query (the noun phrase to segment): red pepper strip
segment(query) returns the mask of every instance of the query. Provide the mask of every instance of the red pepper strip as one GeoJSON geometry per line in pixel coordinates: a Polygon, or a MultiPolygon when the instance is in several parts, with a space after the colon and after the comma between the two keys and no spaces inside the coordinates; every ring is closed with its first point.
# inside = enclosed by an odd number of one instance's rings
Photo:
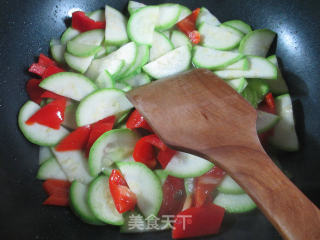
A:
{"type": "Polygon", "coordinates": [[[176,216],[174,226],[173,225],[172,238],[177,239],[195,237],[203,236],[218,233],[224,216],[225,209],[221,207],[211,203],[200,207],[193,207],[185,210],[181,212],[176,216]]]}
{"type": "Polygon", "coordinates": [[[48,179],[43,183],[43,187],[46,192],[49,196],[43,203],[45,205],[68,206],[69,198],[69,191],[71,184],[70,182],[62,180],[51,179],[48,179]]]}
{"type": "Polygon", "coordinates": [[[48,66],[42,75],[42,79],[44,79],[52,75],[60,72],[64,72],[65,70],[56,66],[52,65],[53,66],[48,66]]]}
{"type": "Polygon", "coordinates": [[[28,71],[37,75],[41,77],[45,71],[46,69],[46,67],[38,63],[34,63],[29,67],[28,71]]]}
{"type": "Polygon", "coordinates": [[[72,132],[68,135],[55,147],[56,151],[66,151],[79,150],[83,149],[86,145],[88,141],[90,132],[90,125],[86,125],[86,126],[79,127],[72,132]]]}
{"type": "Polygon", "coordinates": [[[199,177],[195,178],[194,187],[194,205],[195,207],[199,207],[205,204],[205,203],[212,202],[212,193],[214,190],[219,184],[223,178],[225,174],[223,170],[216,166],[214,166],[211,170],[199,177]]]}
{"type": "Polygon", "coordinates": [[[66,106],[66,99],[57,99],[48,104],[41,108],[26,121],[27,126],[36,123],[55,129],[59,129],[60,128],[60,124],[64,121],[64,113],[66,106]]]}
{"type": "Polygon", "coordinates": [[[184,202],[186,198],[186,194],[184,184],[184,180],[180,178],[177,178],[172,176],[168,176],[162,187],[163,193],[163,199],[161,207],[159,211],[159,216],[168,215],[175,215],[179,213],[182,209],[184,202]]]}
{"type": "Polygon", "coordinates": [[[151,144],[144,141],[142,137],[136,144],[134,149],[133,156],[133,157],[136,162],[140,162],[144,164],[151,169],[155,168],[156,164],[157,164],[155,156],[155,152],[151,144]]]}
{"type": "Polygon", "coordinates": [[[126,123],[127,128],[131,129],[142,128],[148,130],[152,132],[152,130],[151,128],[145,120],[143,116],[136,110],[134,110],[130,115],[126,123]]]}
{"type": "Polygon", "coordinates": [[[48,179],[42,183],[44,184],[42,185],[44,189],[48,195],[59,194],[63,194],[64,192],[68,191],[71,185],[71,184],[69,181],[53,179],[48,179]]]}
{"type": "Polygon", "coordinates": [[[111,174],[109,178],[109,187],[111,195],[115,204],[116,208],[119,213],[123,213],[127,211],[132,210],[134,209],[137,202],[137,198],[135,194],[130,190],[124,178],[119,170],[115,169],[113,169],[111,174]]]}
{"type": "Polygon", "coordinates": [[[91,130],[87,144],[86,149],[86,155],[88,158],[91,147],[98,138],[104,133],[108,131],[112,130],[113,127],[116,119],[115,116],[109,116],[91,125],[91,130]]]}
{"type": "Polygon", "coordinates": [[[43,203],[43,205],[47,205],[62,206],[68,206],[69,204],[69,199],[68,194],[64,195],[52,195],[47,198],[43,203]]]}
{"type": "Polygon", "coordinates": [[[158,152],[157,158],[163,169],[165,169],[167,165],[175,154],[176,152],[176,151],[171,149],[167,147],[168,148],[164,151],[159,151],[159,154],[158,152]]]}
{"type": "Polygon", "coordinates": [[[38,63],[43,66],[46,67],[52,66],[56,66],[57,65],[55,61],[53,60],[41,53],[39,56],[38,63]]]}
{"type": "Polygon", "coordinates": [[[154,146],[155,147],[156,147],[162,151],[164,151],[168,148],[159,138],[159,137],[154,134],[149,135],[145,136],[139,140],[144,139],[142,140],[154,146]]]}
{"type": "Polygon", "coordinates": [[[262,103],[259,104],[258,108],[259,110],[267,112],[273,114],[277,114],[275,102],[274,98],[272,94],[273,93],[268,93],[265,97],[262,103]]]}
{"type": "Polygon", "coordinates": [[[106,23],[101,21],[95,21],[86,16],[84,12],[80,11],[75,11],[77,12],[73,12],[72,17],[72,27],[80,31],[81,32],[83,32],[96,29],[105,29],[106,23]]]}
{"type": "Polygon", "coordinates": [[[44,91],[45,90],[39,87],[40,80],[36,79],[31,79],[27,82],[26,86],[26,90],[28,94],[30,99],[38,104],[40,104],[42,100],[41,97],[44,91]]]}
{"type": "Polygon", "coordinates": [[[57,94],[50,91],[45,91],[41,94],[41,98],[45,98],[58,99],[64,98],[65,100],[65,97],[57,94]]]}
{"type": "Polygon", "coordinates": [[[197,8],[188,16],[180,21],[176,24],[180,31],[181,31],[187,36],[188,36],[192,43],[197,44],[200,42],[200,35],[199,33],[196,29],[196,22],[198,15],[200,11],[200,8],[197,8]]]}

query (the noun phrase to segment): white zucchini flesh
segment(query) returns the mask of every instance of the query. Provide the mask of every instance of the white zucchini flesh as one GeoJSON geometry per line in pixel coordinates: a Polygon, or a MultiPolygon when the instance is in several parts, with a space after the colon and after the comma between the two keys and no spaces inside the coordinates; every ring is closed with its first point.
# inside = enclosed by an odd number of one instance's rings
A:
{"type": "Polygon", "coordinates": [[[42,180],[51,179],[68,180],[67,176],[66,175],[63,171],[61,167],[58,163],[55,157],[51,157],[44,162],[43,163],[39,168],[38,172],[37,173],[37,179],[42,180]]]}
{"type": "Polygon", "coordinates": [[[65,61],[68,65],[68,66],[74,70],[79,71],[77,72],[83,73],[87,70],[91,63],[94,57],[95,56],[83,57],[78,57],[71,54],[67,52],[65,52],[64,55],[65,61]]]}
{"type": "Polygon", "coordinates": [[[141,69],[149,60],[150,56],[150,51],[149,46],[145,45],[139,45],[137,48],[137,55],[135,60],[133,64],[125,73],[123,76],[123,78],[127,77],[135,73],[141,69]]]}
{"type": "Polygon", "coordinates": [[[207,8],[203,7],[200,10],[200,12],[197,18],[196,25],[199,28],[202,23],[204,23],[208,24],[212,26],[216,26],[220,25],[220,22],[207,8]]]}
{"type": "Polygon", "coordinates": [[[88,68],[85,74],[87,77],[93,80],[96,80],[102,72],[107,71],[111,76],[115,76],[116,75],[120,72],[124,65],[124,60],[117,59],[111,58],[108,56],[105,57],[97,59],[94,59],[91,64],[88,68]]]}
{"type": "Polygon", "coordinates": [[[77,30],[71,27],[70,27],[68,28],[67,28],[65,32],[62,35],[60,41],[61,39],[61,44],[65,45],[68,41],[73,39],[74,38],[81,33],[77,30]]]}
{"type": "Polygon", "coordinates": [[[65,128],[61,127],[57,130],[35,123],[31,125],[27,125],[25,122],[35,113],[40,109],[39,105],[32,101],[27,101],[22,107],[19,112],[18,119],[18,124],[21,131],[26,138],[31,142],[38,145],[43,146],[54,146],[69,133],[65,128]]]}
{"type": "Polygon", "coordinates": [[[129,1],[128,6],[128,11],[130,15],[134,13],[137,10],[141,8],[146,6],[145,4],[134,1],[129,1]]]}
{"type": "Polygon", "coordinates": [[[157,176],[148,167],[141,163],[137,162],[119,162],[117,164],[127,183],[131,191],[136,194],[137,200],[137,205],[139,209],[145,217],[149,217],[151,215],[157,216],[159,210],[161,206],[163,196],[161,183],[157,176]]]}
{"type": "Polygon", "coordinates": [[[233,27],[237,29],[245,34],[247,34],[252,31],[252,28],[246,23],[240,20],[231,20],[223,23],[229,26],[233,27]]]}
{"type": "Polygon", "coordinates": [[[99,10],[94,11],[88,14],[87,14],[89,18],[95,21],[105,21],[105,13],[103,9],[99,9],[99,10]]]}
{"type": "Polygon", "coordinates": [[[239,51],[244,54],[248,55],[252,55],[264,57],[266,56],[273,40],[275,38],[276,34],[272,31],[268,29],[259,29],[248,33],[241,41],[239,48],[239,51]]]}
{"type": "Polygon", "coordinates": [[[42,81],[39,85],[42,88],[53,92],[62,96],[70,98],[74,100],[79,101],[86,96],[97,89],[95,85],[90,79],[86,77],[81,74],[69,72],[62,72],[50,76],[42,81]]]}
{"type": "Polygon", "coordinates": [[[150,45],[152,44],[153,33],[155,28],[155,26],[158,20],[159,12],[159,7],[157,6],[148,6],[137,10],[130,17],[128,21],[127,28],[128,35],[131,40],[139,44],[143,44],[150,45]]]}
{"type": "Polygon", "coordinates": [[[216,69],[222,68],[236,62],[240,59],[243,58],[243,54],[226,51],[222,51],[210,48],[203,47],[199,46],[195,46],[194,49],[192,61],[195,66],[201,68],[205,68],[213,70],[216,69]]]}
{"type": "Polygon", "coordinates": [[[225,208],[226,212],[233,213],[239,213],[248,212],[256,208],[256,205],[250,197],[246,194],[232,194],[218,193],[218,194],[214,200],[213,203],[224,208],[225,208]]]}
{"type": "Polygon", "coordinates": [[[124,82],[116,82],[115,84],[115,88],[121,90],[125,92],[127,92],[133,89],[132,88],[129,84],[128,84],[124,82]]]}
{"type": "Polygon", "coordinates": [[[92,30],[81,33],[72,39],[72,41],[79,43],[99,46],[102,42],[104,38],[104,30],[100,29],[95,29],[97,30],[92,30]]]}
{"type": "Polygon", "coordinates": [[[280,118],[279,117],[279,116],[269,113],[263,111],[257,110],[257,116],[258,114],[256,125],[257,131],[258,133],[262,133],[267,131],[273,128],[278,122],[280,118]]]}
{"type": "Polygon", "coordinates": [[[245,193],[245,192],[237,182],[233,180],[233,178],[228,175],[226,175],[217,188],[218,191],[222,193],[229,194],[241,194],[245,193]]]}
{"type": "Polygon", "coordinates": [[[154,31],[153,38],[152,46],[150,49],[150,61],[152,61],[162,56],[168,52],[174,49],[174,47],[172,43],[164,34],[157,31],[154,31]]]}
{"type": "Polygon", "coordinates": [[[102,89],[103,88],[114,88],[115,84],[115,83],[111,76],[108,72],[109,71],[104,71],[100,73],[95,82],[98,87],[98,88],[102,89]]]}
{"type": "Polygon", "coordinates": [[[117,77],[121,78],[121,77],[126,75],[127,72],[132,66],[136,60],[138,53],[138,48],[137,44],[133,42],[130,42],[122,46],[117,50],[109,54],[107,57],[108,58],[112,60],[123,60],[124,62],[124,66],[121,68],[119,73],[117,73],[117,77]]]}
{"type": "Polygon", "coordinates": [[[120,90],[116,89],[100,89],[89,95],[81,101],[77,109],[76,114],[76,120],[78,126],[82,126],[96,122],[106,117],[127,111],[133,107],[131,103],[127,99],[124,92],[120,90]]]}
{"type": "Polygon", "coordinates": [[[266,59],[261,57],[255,56],[247,56],[247,58],[249,62],[249,66],[250,66],[248,70],[221,70],[215,71],[215,74],[224,79],[231,79],[244,77],[247,78],[251,78],[272,79],[277,79],[277,70],[275,66],[270,62],[266,59]]]}
{"type": "Polygon", "coordinates": [[[61,125],[69,129],[76,129],[77,127],[75,119],[75,114],[78,104],[79,103],[74,101],[68,100],[67,101],[66,107],[64,115],[64,120],[61,125]]]}
{"type": "Polygon", "coordinates": [[[100,136],[92,146],[90,150],[89,159],[88,161],[90,174],[93,176],[97,176],[101,172],[107,169],[111,170],[114,163],[120,161],[124,161],[131,158],[136,143],[139,139],[137,133],[129,129],[115,129],[107,132],[100,136]]]}
{"type": "Polygon", "coordinates": [[[70,206],[73,211],[80,219],[86,223],[96,225],[104,225],[101,221],[96,218],[90,209],[88,203],[88,185],[82,183],[78,181],[73,181],[70,187],[69,198],[70,202],[70,206]]]}
{"type": "Polygon", "coordinates": [[[150,83],[151,81],[150,77],[147,74],[143,73],[139,73],[139,74],[120,80],[128,84],[132,87],[134,88],[135,87],[141,86],[145,84],[150,83]]]}
{"type": "Polygon", "coordinates": [[[267,58],[270,62],[276,66],[278,72],[278,76],[276,80],[268,81],[267,82],[270,88],[270,91],[275,94],[281,94],[288,93],[288,87],[279,67],[278,61],[276,56],[274,55],[271,56],[267,58]]]}
{"type": "Polygon", "coordinates": [[[294,119],[291,99],[289,94],[285,94],[275,98],[275,101],[277,112],[280,118],[279,122],[276,125],[274,129],[274,135],[270,137],[270,143],[276,147],[282,150],[289,151],[297,151],[299,148],[299,143],[295,128],[295,124],[294,119]]]}
{"type": "Polygon", "coordinates": [[[112,197],[109,188],[109,182],[107,176],[102,175],[93,180],[93,182],[89,185],[88,194],[88,204],[91,211],[97,219],[105,223],[113,225],[123,225],[124,221],[122,214],[117,211],[112,197]]]}
{"type": "Polygon", "coordinates": [[[179,18],[181,11],[181,5],[177,4],[170,3],[166,3],[164,4],[160,4],[159,7],[159,11],[158,20],[155,27],[156,27],[157,30],[162,31],[169,29],[174,26],[177,22],[179,18]]]}
{"type": "Polygon", "coordinates": [[[95,53],[94,58],[95,59],[101,58],[107,55],[108,54],[107,51],[106,46],[103,45],[99,47],[101,48],[95,53]]]}
{"type": "Polygon", "coordinates": [[[175,49],[167,53],[154,61],[151,62],[147,64],[143,67],[143,70],[151,76],[157,79],[170,76],[184,71],[188,69],[190,65],[191,59],[191,53],[190,49],[186,46],[182,46],[180,47],[175,49]]]}
{"type": "Polygon", "coordinates": [[[180,5],[181,11],[178,19],[177,22],[181,21],[183,19],[192,13],[192,11],[188,8],[186,6],[180,5]]]}
{"type": "Polygon", "coordinates": [[[101,48],[100,46],[85,44],[79,42],[73,41],[75,40],[71,40],[67,42],[67,51],[73,55],[79,57],[87,57],[95,55],[100,49],[101,48]]]}
{"type": "Polygon", "coordinates": [[[248,83],[246,79],[244,78],[240,78],[236,79],[228,80],[226,82],[235,90],[239,93],[240,93],[247,87],[248,83]]]}
{"type": "Polygon", "coordinates": [[[166,167],[165,170],[168,174],[179,178],[185,178],[201,176],[203,174],[207,172],[214,166],[212,163],[205,159],[186,153],[181,152],[177,152],[172,158],[166,167]]]}
{"type": "Polygon", "coordinates": [[[191,49],[192,48],[192,44],[187,36],[183,33],[177,30],[173,30],[170,39],[175,48],[177,48],[186,45],[191,49]]]}
{"type": "Polygon", "coordinates": [[[87,160],[84,156],[83,152],[79,150],[67,151],[57,151],[53,148],[51,148],[52,151],[57,161],[66,175],[69,181],[71,182],[75,180],[79,181],[85,184],[89,183],[92,179],[92,178],[89,173],[87,160]]]}
{"type": "Polygon", "coordinates": [[[225,70],[248,70],[249,68],[249,62],[247,58],[245,57],[243,58],[238,61],[223,68],[225,70]]]}
{"type": "Polygon", "coordinates": [[[47,160],[52,157],[53,157],[53,155],[49,147],[40,146],[39,149],[39,165],[40,165],[47,160]]]}
{"type": "Polygon", "coordinates": [[[127,23],[127,19],[124,17],[122,13],[115,9],[107,5],[105,7],[105,17],[106,21],[105,36],[105,43],[113,45],[121,45],[129,41],[126,28],[127,23]]]}
{"type": "Polygon", "coordinates": [[[227,27],[221,26],[213,26],[205,22],[201,24],[199,28],[199,32],[201,36],[201,44],[206,47],[209,47],[214,48],[220,50],[229,50],[235,48],[240,42],[243,36],[243,35],[239,30],[238,32],[225,28],[227,27]]]}
{"type": "Polygon", "coordinates": [[[64,54],[66,49],[66,45],[62,44],[61,43],[58,39],[58,41],[53,41],[56,39],[52,39],[50,42],[50,51],[52,56],[54,60],[61,64],[64,63],[64,54]]]}

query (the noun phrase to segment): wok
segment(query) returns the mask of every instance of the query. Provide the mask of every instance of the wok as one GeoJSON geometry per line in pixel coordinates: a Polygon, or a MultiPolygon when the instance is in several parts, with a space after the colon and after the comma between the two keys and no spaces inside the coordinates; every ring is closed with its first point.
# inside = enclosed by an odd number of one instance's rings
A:
{"type": "MultiPolygon", "coordinates": [[[[106,3],[118,9],[126,11],[127,0],[92,0],[88,1],[84,0],[71,1],[67,0],[27,0],[23,1],[15,0],[7,1],[1,0],[0,17],[0,59],[1,63],[0,92],[0,121],[1,125],[0,152],[0,238],[9,240],[22,239],[108,239],[170,239],[170,232],[150,233],[135,235],[120,235],[118,228],[109,226],[103,227],[91,226],[83,223],[67,208],[49,207],[40,205],[46,196],[41,187],[41,182],[35,179],[38,166],[38,147],[26,141],[17,127],[17,114],[20,107],[27,99],[25,84],[30,77],[26,70],[40,53],[48,53],[49,39],[58,37],[65,30],[65,22],[68,22],[68,11],[73,8],[79,8],[85,11],[90,11],[103,7],[106,3]]],[[[280,153],[278,157],[283,167],[291,176],[296,185],[319,207],[320,203],[320,123],[320,109],[318,105],[320,97],[320,71],[318,59],[320,55],[320,11],[319,13],[320,2],[315,0],[214,0],[198,1],[186,0],[179,2],[193,8],[204,6],[209,9],[222,21],[234,19],[241,19],[250,24],[255,28],[269,28],[278,33],[277,42],[274,48],[282,63],[283,74],[288,83],[293,99],[298,133],[301,144],[301,151],[293,153],[280,153]]],[[[281,238],[264,216],[257,210],[247,214],[235,215],[226,215],[220,235],[200,238],[221,240],[242,239],[276,240],[281,238]]],[[[179,1],[140,1],[150,4],[179,1]]]]}

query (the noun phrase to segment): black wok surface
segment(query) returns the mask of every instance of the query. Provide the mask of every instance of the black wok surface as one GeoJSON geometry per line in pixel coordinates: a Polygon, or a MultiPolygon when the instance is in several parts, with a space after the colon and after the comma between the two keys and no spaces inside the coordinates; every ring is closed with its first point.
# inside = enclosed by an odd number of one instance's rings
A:
{"type": "MultiPolygon", "coordinates": [[[[27,99],[25,83],[31,77],[26,70],[40,53],[48,53],[49,39],[58,37],[65,29],[65,21],[71,8],[78,8],[88,11],[103,7],[105,2],[118,9],[126,11],[127,0],[103,0],[24,0],[1,0],[0,13],[0,124],[0,239],[8,240],[23,239],[71,239],[170,239],[170,232],[152,233],[137,235],[121,235],[116,227],[95,227],[83,223],[67,208],[47,207],[40,204],[47,197],[41,187],[41,182],[35,179],[38,166],[38,147],[26,141],[17,127],[17,114],[20,107],[27,99]]],[[[294,153],[284,153],[279,155],[282,166],[293,175],[293,180],[315,204],[320,205],[320,122],[320,110],[319,106],[320,92],[320,70],[319,66],[320,46],[320,2],[308,0],[224,0],[188,1],[179,1],[192,9],[203,6],[208,8],[222,21],[234,19],[241,19],[250,24],[255,28],[269,28],[278,33],[276,53],[282,61],[283,71],[293,97],[298,132],[301,143],[301,151],[294,153]]],[[[248,214],[228,216],[224,222],[221,234],[200,239],[239,240],[245,239],[274,240],[281,238],[264,216],[257,210],[248,214]]],[[[146,3],[174,2],[178,1],[141,1],[146,3]]]]}

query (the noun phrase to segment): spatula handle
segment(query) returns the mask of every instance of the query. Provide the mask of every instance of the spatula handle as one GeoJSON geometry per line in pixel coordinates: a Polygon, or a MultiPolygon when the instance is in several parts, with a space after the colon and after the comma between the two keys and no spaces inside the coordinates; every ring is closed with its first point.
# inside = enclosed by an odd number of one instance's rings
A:
{"type": "Polygon", "coordinates": [[[260,209],[271,222],[284,239],[293,240],[320,240],[320,211],[282,172],[273,162],[263,150],[255,150],[244,147],[233,146],[231,147],[225,147],[206,151],[206,155],[229,173],[244,189],[252,198],[260,209]]]}

